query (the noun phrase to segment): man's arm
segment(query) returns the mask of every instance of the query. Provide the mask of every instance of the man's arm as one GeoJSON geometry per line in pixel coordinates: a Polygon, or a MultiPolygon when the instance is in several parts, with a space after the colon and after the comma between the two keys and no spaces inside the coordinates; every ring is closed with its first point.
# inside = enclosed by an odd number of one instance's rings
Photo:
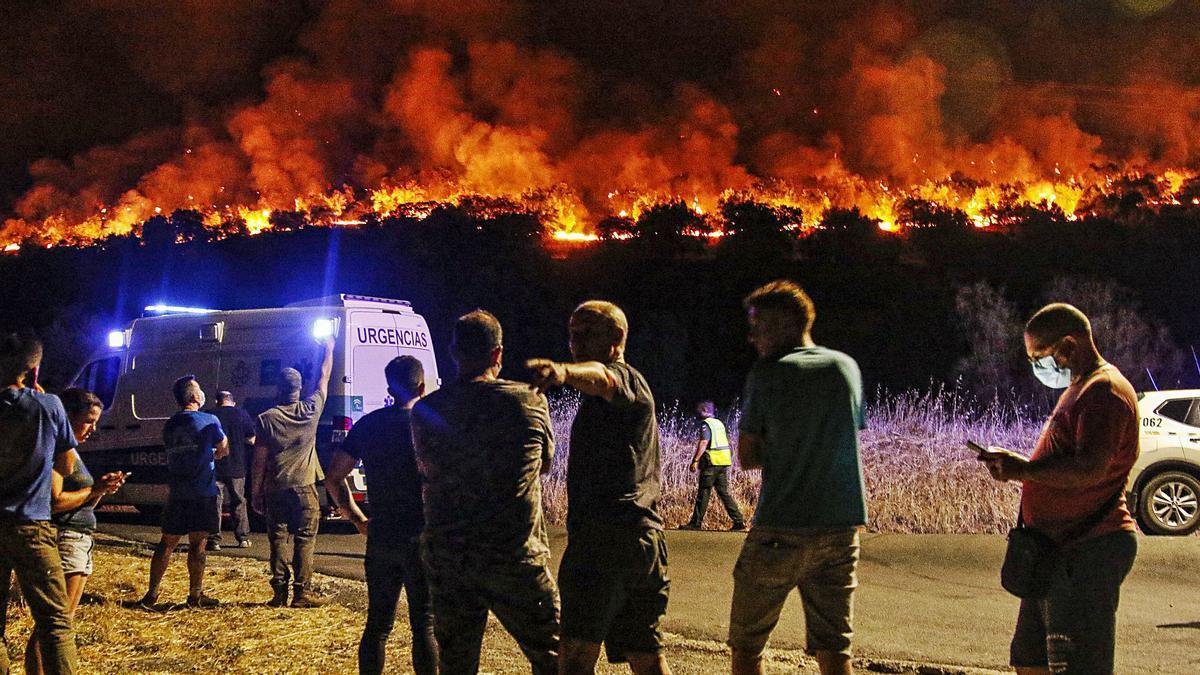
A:
{"type": "Polygon", "coordinates": [[[255,444],[254,449],[251,472],[252,508],[259,513],[265,513],[265,478],[268,455],[268,450],[266,446],[261,444],[255,444]]]}
{"type": "Polygon", "coordinates": [[[761,469],[763,465],[763,455],[764,439],[755,433],[741,432],[738,439],[737,450],[738,458],[741,469],[748,470],[761,469]]]}
{"type": "Polygon", "coordinates": [[[214,460],[218,460],[228,456],[230,451],[228,438],[223,433],[221,439],[214,447],[214,460]]]}
{"type": "Polygon", "coordinates": [[[352,522],[361,535],[366,536],[368,519],[353,500],[347,481],[349,475],[358,462],[353,456],[342,450],[338,450],[334,455],[327,470],[324,482],[325,488],[341,512],[343,516],[352,522]]]}
{"type": "Polygon", "coordinates": [[[705,438],[701,438],[698,442],[696,451],[694,454],[691,464],[691,468],[693,471],[697,470],[701,459],[708,448],[709,440],[705,438]]]}
{"type": "Polygon", "coordinates": [[[327,396],[329,382],[332,370],[333,359],[334,339],[331,337],[326,339],[324,343],[325,351],[320,373],[316,387],[316,390],[327,396]]]}
{"type": "Polygon", "coordinates": [[[595,361],[579,363],[561,363],[543,359],[531,359],[525,364],[533,373],[533,386],[543,393],[553,387],[567,385],[579,390],[582,394],[601,397],[607,401],[612,401],[617,391],[617,385],[605,365],[595,361]]]}

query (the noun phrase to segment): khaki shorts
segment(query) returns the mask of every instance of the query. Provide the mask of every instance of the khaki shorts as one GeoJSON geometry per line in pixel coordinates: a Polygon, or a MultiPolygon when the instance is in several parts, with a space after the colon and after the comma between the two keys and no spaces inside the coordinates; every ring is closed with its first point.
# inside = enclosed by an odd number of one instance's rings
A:
{"type": "Polygon", "coordinates": [[[853,592],[857,585],[856,567],[859,556],[859,536],[857,528],[803,532],[755,529],[749,533],[734,570],[734,586],[728,644],[733,648],[758,657],[765,650],[770,634],[777,624],[785,601],[793,588],[799,591],[805,615],[807,650],[850,654],[853,592]]]}
{"type": "Polygon", "coordinates": [[[82,574],[89,576],[93,573],[93,562],[92,553],[94,546],[94,540],[93,535],[79,531],[62,528],[58,530],[57,543],[63,567],[64,575],[82,574]]]}

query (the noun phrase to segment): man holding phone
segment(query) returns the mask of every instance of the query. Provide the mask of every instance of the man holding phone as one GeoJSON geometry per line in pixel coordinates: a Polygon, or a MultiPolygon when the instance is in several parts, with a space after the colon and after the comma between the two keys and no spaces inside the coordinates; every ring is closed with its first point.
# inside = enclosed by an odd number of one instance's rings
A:
{"type": "Polygon", "coordinates": [[[1023,335],[1027,356],[1036,377],[1052,389],[1064,389],[1030,459],[996,446],[978,453],[994,479],[1022,481],[1021,516],[1024,525],[1044,533],[1058,544],[1059,552],[1046,598],[1022,599],[1010,653],[1011,663],[1019,674],[1052,672],[1113,673],[1116,615],[1121,584],[1132,567],[1137,548],[1134,523],[1125,501],[1124,487],[1138,455],[1139,432],[1136,393],[1124,376],[1099,355],[1088,318],[1072,305],[1057,303],[1041,308],[1028,322],[1023,335]]]}

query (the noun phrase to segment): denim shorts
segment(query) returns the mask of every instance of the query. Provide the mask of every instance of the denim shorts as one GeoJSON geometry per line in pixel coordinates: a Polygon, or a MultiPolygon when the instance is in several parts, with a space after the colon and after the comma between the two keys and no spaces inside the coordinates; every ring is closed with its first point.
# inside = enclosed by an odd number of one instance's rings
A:
{"type": "Polygon", "coordinates": [[[93,571],[93,560],[92,553],[94,546],[94,539],[92,534],[64,528],[58,530],[57,541],[58,548],[63,568],[64,575],[69,576],[75,574],[91,575],[93,571]]]}
{"type": "Polygon", "coordinates": [[[749,533],[734,569],[734,586],[728,644],[733,648],[751,655],[761,656],[778,621],[784,604],[793,589],[798,590],[805,614],[807,650],[850,654],[853,592],[857,585],[856,568],[859,557],[859,534],[857,528],[803,531],[767,530],[756,528],[749,533]]]}
{"type": "Polygon", "coordinates": [[[1116,619],[1120,588],[1136,557],[1137,542],[1135,533],[1122,531],[1087,540],[1062,552],[1055,567],[1047,597],[1035,600],[1022,599],[1010,652],[1010,665],[1025,667],[1048,667],[1052,672],[1075,673],[1113,673],[1116,619]]]}

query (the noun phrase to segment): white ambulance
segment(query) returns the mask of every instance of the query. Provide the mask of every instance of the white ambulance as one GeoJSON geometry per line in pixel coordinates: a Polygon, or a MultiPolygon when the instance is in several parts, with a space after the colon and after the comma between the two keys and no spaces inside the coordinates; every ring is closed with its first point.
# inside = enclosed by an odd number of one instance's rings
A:
{"type": "MultiPolygon", "coordinates": [[[[343,294],[271,308],[225,311],[155,305],[124,329],[108,334],[108,348],[96,354],[81,370],[73,384],[95,392],[106,405],[94,435],[78,449],[93,476],[113,470],[133,471],[128,483],[108,503],[136,505],[140,510],[155,510],[166,502],[166,458],[162,441],[163,424],[178,409],[172,395],[172,384],[179,376],[194,374],[211,401],[218,390],[228,390],[253,417],[274,404],[279,370],[293,366],[304,376],[304,397],[311,392],[324,353],[320,341],[329,334],[335,338],[334,359],[326,406],[320,421],[317,448],[323,464],[354,423],[367,413],[389,404],[383,367],[398,355],[412,355],[423,363],[428,392],[436,389],[440,382],[430,334],[425,320],[405,301],[343,294]]],[[[355,500],[364,501],[365,479],[358,469],[350,476],[355,500]]]]}

